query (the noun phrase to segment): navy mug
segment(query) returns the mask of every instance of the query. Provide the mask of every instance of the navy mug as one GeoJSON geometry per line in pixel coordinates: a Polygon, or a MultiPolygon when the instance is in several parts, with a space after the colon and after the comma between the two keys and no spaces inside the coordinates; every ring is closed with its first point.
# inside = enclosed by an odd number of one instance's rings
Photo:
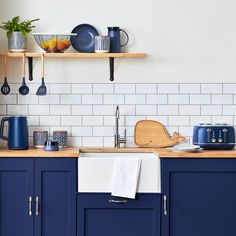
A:
{"type": "Polygon", "coordinates": [[[121,51],[121,47],[122,47],[128,44],[129,40],[129,37],[127,33],[123,30],[118,27],[108,27],[108,35],[110,38],[110,52],[115,53],[120,53],[121,51]],[[120,36],[120,32],[123,32],[126,36],[126,42],[123,44],[121,44],[120,36]]]}
{"type": "Polygon", "coordinates": [[[25,116],[14,116],[12,117],[6,117],[2,118],[1,123],[1,127],[0,138],[4,140],[8,141],[8,148],[12,150],[24,150],[28,149],[29,146],[28,141],[28,132],[27,117],[25,116]],[[4,131],[5,123],[8,122],[8,137],[4,136],[4,131]]]}

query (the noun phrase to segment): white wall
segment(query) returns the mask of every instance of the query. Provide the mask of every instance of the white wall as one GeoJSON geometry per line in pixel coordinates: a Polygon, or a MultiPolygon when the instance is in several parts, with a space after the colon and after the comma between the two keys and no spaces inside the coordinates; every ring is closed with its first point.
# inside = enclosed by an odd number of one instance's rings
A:
{"type": "MultiPolygon", "coordinates": [[[[110,0],[89,1],[73,0],[61,1],[55,0],[42,0],[38,1],[26,0],[0,1],[0,21],[7,20],[14,16],[19,15],[25,18],[40,18],[36,31],[43,32],[70,32],[74,26],[85,22],[94,25],[100,33],[106,34],[106,26],[120,26],[126,29],[131,37],[131,43],[125,50],[132,52],[147,52],[149,55],[147,59],[124,59],[116,64],[116,82],[128,83],[133,82],[191,82],[234,82],[236,77],[235,67],[236,63],[236,17],[235,13],[236,5],[236,0],[147,0],[143,1],[131,0],[114,1],[110,0]]],[[[108,61],[104,59],[97,60],[87,59],[69,60],[65,62],[62,60],[48,59],[46,69],[46,82],[75,82],[104,83],[108,82],[108,61]]],[[[11,67],[10,81],[19,82],[19,67],[11,67]]],[[[0,45],[1,50],[6,49],[7,45],[3,32],[1,32],[0,45]]],[[[29,49],[39,50],[31,35],[29,42],[29,49]]],[[[37,73],[35,82],[39,82],[39,76],[37,73]]]]}

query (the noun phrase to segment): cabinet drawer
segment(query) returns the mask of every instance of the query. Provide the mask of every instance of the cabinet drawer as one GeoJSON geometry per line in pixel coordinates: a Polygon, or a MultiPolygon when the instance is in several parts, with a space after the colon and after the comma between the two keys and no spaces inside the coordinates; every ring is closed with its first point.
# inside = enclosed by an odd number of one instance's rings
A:
{"type": "Polygon", "coordinates": [[[159,236],[161,232],[160,224],[161,214],[161,194],[147,194],[141,193],[137,195],[135,200],[113,197],[108,193],[77,193],[77,228],[78,226],[77,235],[80,236],[95,236],[99,235],[108,236],[144,236],[159,236]]]}

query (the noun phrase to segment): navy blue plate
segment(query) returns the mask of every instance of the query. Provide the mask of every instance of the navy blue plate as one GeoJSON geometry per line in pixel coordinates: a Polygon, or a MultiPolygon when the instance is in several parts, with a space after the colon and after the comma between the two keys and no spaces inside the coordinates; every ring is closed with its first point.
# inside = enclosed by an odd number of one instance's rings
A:
{"type": "Polygon", "coordinates": [[[78,35],[71,38],[71,44],[74,49],[79,52],[87,53],[91,53],[95,51],[94,45],[95,43],[95,36],[99,35],[96,29],[96,28],[91,25],[87,24],[81,24],[77,26],[72,30],[72,33],[76,33],[78,35]]]}

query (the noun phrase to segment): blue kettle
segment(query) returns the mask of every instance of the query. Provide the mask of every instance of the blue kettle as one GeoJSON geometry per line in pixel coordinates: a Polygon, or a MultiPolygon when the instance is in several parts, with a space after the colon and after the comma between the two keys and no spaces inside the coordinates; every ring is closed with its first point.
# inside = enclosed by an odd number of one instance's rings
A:
{"type": "Polygon", "coordinates": [[[27,117],[25,116],[13,116],[11,117],[6,117],[2,118],[1,123],[1,127],[0,138],[4,140],[8,141],[8,148],[12,150],[24,150],[28,149],[29,146],[28,141],[28,132],[27,117]],[[5,123],[8,122],[8,137],[4,136],[4,131],[5,123]]]}

